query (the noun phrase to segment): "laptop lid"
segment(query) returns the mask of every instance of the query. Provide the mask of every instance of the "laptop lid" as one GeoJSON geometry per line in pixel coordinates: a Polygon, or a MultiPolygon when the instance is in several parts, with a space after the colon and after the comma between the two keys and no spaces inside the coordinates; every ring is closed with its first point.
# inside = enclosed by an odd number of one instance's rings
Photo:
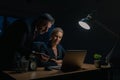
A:
{"type": "Polygon", "coordinates": [[[63,61],[62,65],[61,70],[65,72],[66,71],[72,71],[81,69],[81,65],[83,65],[87,51],[88,50],[68,50],[65,55],[63,61]]]}

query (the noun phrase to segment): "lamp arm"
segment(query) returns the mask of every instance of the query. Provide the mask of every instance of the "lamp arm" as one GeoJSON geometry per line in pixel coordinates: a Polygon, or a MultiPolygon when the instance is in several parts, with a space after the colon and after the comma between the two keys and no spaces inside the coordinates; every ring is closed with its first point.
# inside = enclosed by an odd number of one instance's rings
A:
{"type": "Polygon", "coordinates": [[[110,33],[118,39],[119,39],[119,35],[118,35],[109,29],[103,24],[96,20],[94,20],[96,24],[97,23],[99,25],[108,32],[110,33]]]}
{"type": "Polygon", "coordinates": [[[111,57],[111,56],[118,43],[119,41],[119,37],[117,40],[108,54],[105,59],[107,64],[108,62],[109,64],[111,57]]]}
{"type": "Polygon", "coordinates": [[[105,58],[105,62],[109,64],[110,62],[111,56],[118,43],[120,38],[119,35],[118,35],[109,29],[103,24],[96,20],[94,20],[96,24],[97,23],[99,25],[108,32],[112,34],[113,36],[117,38],[117,39],[114,44],[110,51],[105,58]]]}

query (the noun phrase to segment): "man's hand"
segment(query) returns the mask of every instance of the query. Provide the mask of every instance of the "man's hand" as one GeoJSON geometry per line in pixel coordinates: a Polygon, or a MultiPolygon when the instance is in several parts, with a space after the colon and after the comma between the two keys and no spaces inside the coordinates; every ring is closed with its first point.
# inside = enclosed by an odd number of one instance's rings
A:
{"type": "Polygon", "coordinates": [[[46,62],[50,59],[49,58],[48,56],[41,55],[41,61],[46,62]]]}

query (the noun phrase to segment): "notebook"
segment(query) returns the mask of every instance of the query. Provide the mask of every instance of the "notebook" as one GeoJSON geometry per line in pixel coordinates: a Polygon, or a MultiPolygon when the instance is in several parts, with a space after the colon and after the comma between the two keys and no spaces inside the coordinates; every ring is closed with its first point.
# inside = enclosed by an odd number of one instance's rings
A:
{"type": "Polygon", "coordinates": [[[69,50],[67,51],[66,51],[63,61],[62,66],[51,66],[50,68],[56,69],[60,69],[64,72],[70,71],[79,70],[83,68],[81,67],[84,63],[85,57],[87,53],[87,50],[69,50]]]}

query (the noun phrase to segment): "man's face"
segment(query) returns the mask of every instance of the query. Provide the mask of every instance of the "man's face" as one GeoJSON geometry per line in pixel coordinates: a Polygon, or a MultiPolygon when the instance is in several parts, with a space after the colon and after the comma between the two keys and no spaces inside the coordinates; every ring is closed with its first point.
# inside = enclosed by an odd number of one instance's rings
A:
{"type": "Polygon", "coordinates": [[[47,32],[48,32],[49,28],[51,28],[52,24],[51,22],[47,22],[45,25],[41,26],[39,25],[37,30],[41,33],[39,34],[43,34],[47,32]],[[40,26],[40,27],[39,28],[39,26],[40,26]]]}

